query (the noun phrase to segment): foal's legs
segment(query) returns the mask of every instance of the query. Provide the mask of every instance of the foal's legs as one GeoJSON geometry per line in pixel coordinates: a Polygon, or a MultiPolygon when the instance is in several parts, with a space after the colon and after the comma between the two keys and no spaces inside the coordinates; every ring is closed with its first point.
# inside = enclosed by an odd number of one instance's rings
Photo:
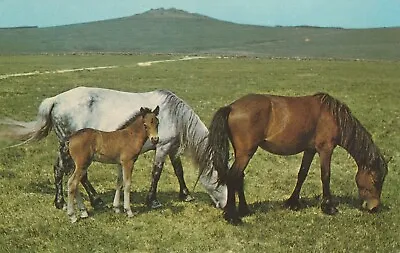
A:
{"type": "MultiPolygon", "coordinates": [[[[64,174],[67,174],[74,170],[74,163],[68,153],[66,149],[65,143],[60,143],[58,155],[54,167],[55,190],[56,189],[54,204],[57,209],[61,209],[65,207],[65,202],[63,194],[63,178],[64,174]]],[[[83,186],[88,194],[92,207],[96,207],[104,205],[103,201],[98,197],[97,198],[97,193],[92,185],[88,179],[86,172],[81,181],[83,186]]]]}
{"type": "Polygon", "coordinates": [[[117,174],[116,190],[114,198],[113,205],[114,210],[116,213],[120,213],[120,197],[121,191],[123,187],[123,183],[122,168],[120,165],[117,170],[118,176],[117,174]]]}
{"type": "MultiPolygon", "coordinates": [[[[74,200],[76,196],[80,196],[79,192],[78,185],[83,175],[83,170],[80,166],[76,166],[75,170],[71,176],[68,181],[68,196],[67,213],[70,218],[71,222],[73,223],[77,221],[77,218],[75,214],[74,207],[74,200]]],[[[79,203],[80,207],[82,207],[83,203],[81,199],[77,200],[78,204],[79,203]],[[81,201],[81,203],[78,202],[81,201]]]]}
{"type": "Polygon", "coordinates": [[[297,182],[295,187],[294,190],[289,198],[285,203],[285,206],[293,210],[299,210],[301,206],[301,205],[299,201],[300,191],[309,171],[310,166],[316,152],[315,150],[305,150],[303,156],[300,169],[299,169],[297,182]]]}
{"type": "Polygon", "coordinates": [[[77,202],[77,206],[81,213],[80,216],[80,218],[87,218],[89,216],[85,206],[83,202],[83,199],[81,195],[79,187],[77,187],[76,192],[75,198],[77,202]]]}
{"type": "Polygon", "coordinates": [[[123,172],[124,198],[124,209],[128,216],[129,217],[133,217],[134,215],[131,209],[130,204],[130,194],[131,180],[131,176],[133,168],[133,165],[134,161],[130,160],[126,161],[121,162],[122,168],[123,168],[123,172]]]}
{"type": "Polygon", "coordinates": [[[191,196],[187,187],[184,179],[184,175],[182,163],[180,157],[176,157],[176,152],[173,153],[175,154],[169,154],[170,159],[180,186],[179,199],[188,202],[193,200],[195,199],[191,196]]]}

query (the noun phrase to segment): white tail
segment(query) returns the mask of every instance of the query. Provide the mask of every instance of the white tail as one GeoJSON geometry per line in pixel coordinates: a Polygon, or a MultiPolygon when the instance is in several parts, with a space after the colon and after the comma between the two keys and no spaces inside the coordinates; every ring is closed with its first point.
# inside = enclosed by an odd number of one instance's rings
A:
{"type": "Polygon", "coordinates": [[[0,124],[9,126],[9,130],[2,130],[1,136],[25,141],[11,146],[8,148],[19,146],[28,143],[32,141],[38,141],[46,137],[49,133],[52,127],[51,112],[54,105],[54,101],[55,97],[48,98],[43,100],[39,107],[38,111],[37,120],[28,122],[14,120],[9,118],[0,120],[0,124]]]}

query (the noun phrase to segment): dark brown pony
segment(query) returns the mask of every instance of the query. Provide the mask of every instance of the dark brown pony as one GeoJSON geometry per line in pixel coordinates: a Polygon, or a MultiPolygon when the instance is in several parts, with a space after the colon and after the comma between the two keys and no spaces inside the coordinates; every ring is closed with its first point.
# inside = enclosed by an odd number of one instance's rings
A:
{"type": "Polygon", "coordinates": [[[159,110],[158,106],[152,111],[147,108],[141,108],[139,113],[133,117],[117,130],[112,132],[105,132],[89,128],[82,129],[70,136],[67,142],[68,152],[75,165],[75,169],[68,181],[68,198],[67,213],[73,223],[77,221],[74,209],[74,199],[76,198],[78,208],[81,212],[81,218],[86,218],[88,215],[79,192],[78,184],[86,173],[92,161],[98,161],[104,163],[116,163],[121,165],[123,171],[119,170],[113,206],[116,212],[119,212],[120,200],[120,192],[124,187],[124,209],[129,217],[134,216],[130,206],[130,196],[131,176],[134,163],[137,159],[144,144],[148,138],[155,145],[158,141],[158,121],[157,117],[159,110]]]}
{"type": "Polygon", "coordinates": [[[330,190],[330,168],[331,158],[334,148],[338,145],[344,148],[355,160],[358,166],[356,181],[363,207],[370,211],[376,211],[380,203],[380,198],[382,187],[387,171],[387,164],[368,132],[352,114],[347,106],[329,95],[324,93],[319,93],[312,96],[293,97],[253,94],[249,94],[218,110],[212,120],[209,135],[208,154],[211,154],[213,166],[218,172],[220,184],[227,184],[228,190],[228,197],[227,204],[224,209],[224,218],[228,221],[234,223],[241,222],[240,218],[250,213],[246,202],[243,188],[244,170],[258,147],[277,155],[291,155],[304,152],[296,185],[292,194],[285,204],[292,209],[296,209],[300,207],[299,197],[302,185],[307,175],[312,161],[316,153],[320,155],[321,169],[321,178],[323,189],[321,208],[325,214],[334,214],[338,211],[332,202],[332,198],[330,190]],[[229,139],[232,144],[235,159],[230,169],[228,168],[229,139]],[[237,191],[239,199],[238,213],[236,210],[235,195],[237,191]]]}

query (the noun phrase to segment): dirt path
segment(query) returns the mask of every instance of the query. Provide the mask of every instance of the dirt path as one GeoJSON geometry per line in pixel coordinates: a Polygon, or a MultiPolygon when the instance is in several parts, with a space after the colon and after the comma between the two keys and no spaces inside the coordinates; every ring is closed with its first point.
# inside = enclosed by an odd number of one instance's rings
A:
{"type": "Polygon", "coordinates": [[[62,73],[75,72],[88,70],[89,71],[105,69],[117,68],[119,66],[102,66],[100,67],[90,67],[82,68],[68,69],[49,71],[42,71],[44,72],[37,71],[21,73],[17,73],[0,75],[0,79],[4,79],[12,77],[32,76],[36,75],[49,74],[55,74],[62,73]]]}
{"type": "MultiPolygon", "coordinates": [[[[84,68],[64,69],[60,70],[48,71],[35,71],[31,72],[19,73],[6,74],[0,75],[0,80],[9,78],[14,77],[32,76],[36,75],[49,74],[58,74],[71,72],[86,71],[84,70],[90,71],[107,69],[118,68],[119,66],[114,65],[112,66],[88,67],[84,68]]],[[[151,66],[152,64],[159,63],[170,62],[179,61],[183,61],[199,59],[211,58],[209,57],[199,56],[191,57],[185,56],[185,57],[177,59],[158,60],[154,61],[142,62],[137,63],[138,66],[151,66]]]]}
{"type": "Polygon", "coordinates": [[[193,57],[185,56],[185,57],[178,59],[174,59],[160,60],[144,62],[140,62],[136,65],[141,66],[151,66],[152,64],[159,63],[169,62],[182,61],[192,60],[199,59],[204,59],[209,58],[211,57],[197,56],[193,57]]]}

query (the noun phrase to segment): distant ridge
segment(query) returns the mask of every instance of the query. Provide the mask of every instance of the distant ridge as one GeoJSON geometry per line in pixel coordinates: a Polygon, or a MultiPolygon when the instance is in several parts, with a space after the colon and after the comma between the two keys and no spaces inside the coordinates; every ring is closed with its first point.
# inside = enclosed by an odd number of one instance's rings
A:
{"type": "Polygon", "coordinates": [[[0,29],[0,54],[74,53],[78,52],[89,53],[103,52],[124,53],[165,53],[198,54],[239,55],[267,57],[333,58],[339,59],[400,60],[399,42],[400,38],[400,28],[351,29],[316,27],[307,25],[288,27],[272,27],[238,24],[220,20],[199,14],[173,8],[169,9],[158,8],[149,10],[143,13],[121,18],[69,25],[31,29],[0,29]]]}
{"type": "Polygon", "coordinates": [[[203,15],[195,13],[191,13],[186,11],[174,8],[164,9],[166,8],[158,8],[156,9],[151,9],[143,13],[139,14],[134,14],[136,15],[154,17],[165,17],[186,18],[196,18],[213,19],[213,18],[203,15]]]}
{"type": "Polygon", "coordinates": [[[15,27],[0,27],[0,29],[27,29],[38,28],[38,26],[19,26],[15,27]]]}

